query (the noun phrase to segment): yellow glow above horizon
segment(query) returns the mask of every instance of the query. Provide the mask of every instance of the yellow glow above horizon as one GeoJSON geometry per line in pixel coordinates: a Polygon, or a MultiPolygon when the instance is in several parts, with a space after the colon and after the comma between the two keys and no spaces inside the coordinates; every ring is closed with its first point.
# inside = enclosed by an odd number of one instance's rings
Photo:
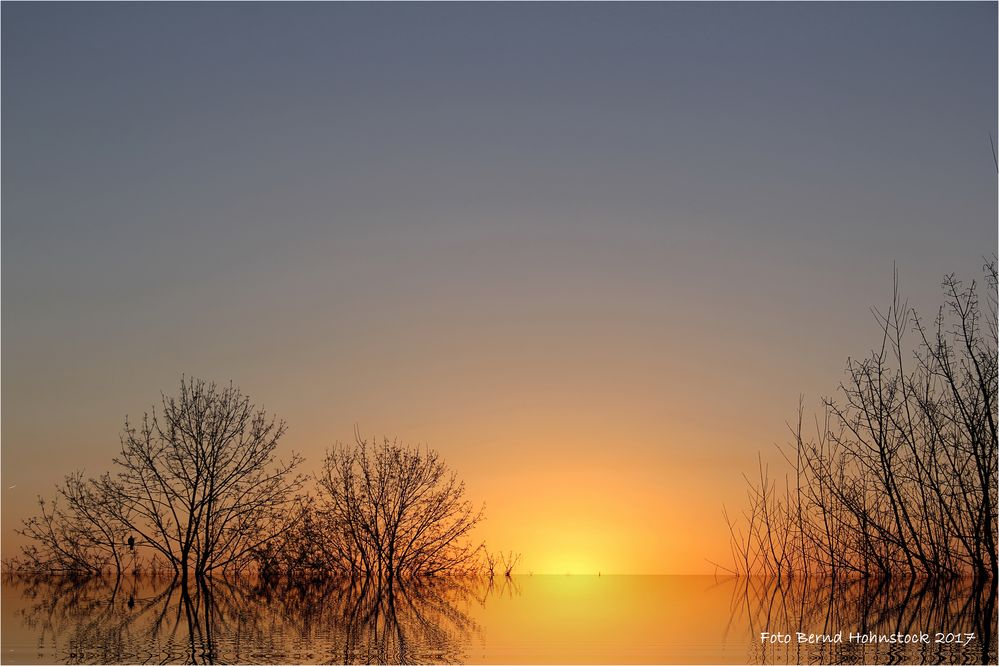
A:
{"type": "MultiPolygon", "coordinates": [[[[637,468],[631,461],[598,459],[589,463],[579,460],[572,464],[544,465],[516,471],[512,476],[495,475],[496,466],[490,466],[491,477],[471,479],[485,497],[502,497],[503,502],[489,502],[482,532],[490,550],[517,550],[523,554],[517,573],[591,575],[710,572],[703,558],[717,552],[718,545],[711,543],[712,524],[705,524],[704,517],[687,513],[692,485],[683,479],[667,478],[655,464],[637,468]],[[682,540],[675,539],[676,534],[688,535],[682,540]]],[[[714,523],[722,521],[719,507],[714,523]]]]}

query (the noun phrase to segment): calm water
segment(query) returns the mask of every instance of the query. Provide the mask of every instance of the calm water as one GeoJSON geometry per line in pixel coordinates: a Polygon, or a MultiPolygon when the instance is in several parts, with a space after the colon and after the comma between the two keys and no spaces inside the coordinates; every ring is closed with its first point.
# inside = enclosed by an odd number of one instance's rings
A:
{"type": "Polygon", "coordinates": [[[915,582],[777,585],[774,581],[680,576],[517,576],[511,579],[427,583],[388,591],[358,584],[276,588],[220,582],[185,592],[165,580],[125,579],[117,587],[103,580],[90,582],[5,580],[2,589],[2,663],[212,663],[625,663],[991,663],[996,661],[996,596],[994,586],[976,590],[967,580],[940,587],[915,582]],[[850,642],[849,634],[890,636],[899,632],[917,637],[907,644],[850,642]],[[811,644],[797,641],[796,632],[843,635],[843,643],[811,644]],[[764,630],[778,637],[761,643],[764,630]]]}

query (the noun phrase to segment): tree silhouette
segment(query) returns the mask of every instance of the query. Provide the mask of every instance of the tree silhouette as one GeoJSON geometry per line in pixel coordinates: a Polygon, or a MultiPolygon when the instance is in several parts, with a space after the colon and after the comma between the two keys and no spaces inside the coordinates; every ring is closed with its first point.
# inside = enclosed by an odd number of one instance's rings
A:
{"type": "Polygon", "coordinates": [[[233,385],[223,387],[193,379],[182,379],[178,398],[163,396],[160,409],[145,415],[137,426],[127,420],[121,439],[121,453],[113,460],[119,471],[115,477],[105,477],[107,493],[115,498],[115,517],[136,534],[141,544],[161,554],[185,580],[192,569],[197,576],[246,563],[252,551],[290,528],[289,510],[304,479],[295,473],[302,459],[294,453],[286,463],[277,460],[275,450],[286,426],[256,407],[233,385]]]}
{"type": "Polygon", "coordinates": [[[796,475],[779,490],[761,459],[759,479],[750,482],[749,503],[742,524],[730,519],[736,573],[762,573],[779,578],[812,573],[867,576],[900,574],[947,577],[969,574],[982,578],[997,575],[997,431],[996,422],[999,349],[996,300],[997,278],[995,260],[986,264],[987,304],[982,305],[976,284],[964,285],[951,274],[942,281],[946,301],[930,324],[899,298],[897,277],[893,301],[884,313],[874,310],[882,331],[880,343],[866,359],[850,360],[837,398],[824,400],[825,415],[811,439],[804,433],[801,407],[791,446],[782,452],[796,475]],[[909,347],[909,335],[915,335],[916,345],[909,347]]]}
{"type": "Polygon", "coordinates": [[[32,543],[22,549],[23,567],[39,572],[68,574],[76,576],[98,574],[110,567],[118,574],[122,572],[127,554],[124,533],[127,528],[119,516],[129,513],[113,509],[114,496],[109,493],[107,479],[85,479],[82,472],[78,471],[66,476],[56,488],[56,497],[49,501],[38,497],[39,514],[23,521],[17,532],[32,539],[32,543]]]}
{"type": "Polygon", "coordinates": [[[447,468],[436,452],[429,449],[411,448],[386,440],[379,444],[371,444],[359,438],[353,447],[339,445],[328,451],[317,479],[321,490],[320,501],[332,547],[352,573],[391,580],[405,576],[453,573],[473,565],[481,547],[468,542],[469,534],[484,515],[464,497],[464,485],[447,468]]]}

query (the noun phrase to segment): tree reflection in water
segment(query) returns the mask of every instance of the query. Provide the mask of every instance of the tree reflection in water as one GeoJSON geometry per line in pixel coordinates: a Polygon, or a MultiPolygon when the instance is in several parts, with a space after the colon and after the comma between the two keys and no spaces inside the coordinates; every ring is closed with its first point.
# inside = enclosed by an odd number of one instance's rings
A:
{"type": "Polygon", "coordinates": [[[184,589],[166,579],[140,578],[72,580],[49,577],[42,579],[9,578],[5,582],[20,616],[21,627],[4,627],[4,641],[19,631],[22,645],[38,645],[38,660],[50,663],[425,663],[559,661],[558,639],[565,639],[567,617],[585,630],[603,655],[628,655],[640,663],[689,663],[692,656],[708,662],[795,663],[996,663],[996,586],[964,579],[933,581],[924,579],[783,581],[751,577],[674,582],[654,577],[606,577],[564,587],[560,578],[486,579],[419,579],[390,586],[365,579],[319,582],[210,581],[184,589]],[[799,644],[796,639],[785,645],[760,644],[760,631],[791,633],[899,633],[974,632],[977,638],[969,645],[799,644]],[[694,637],[667,631],[677,609],[691,603],[691,594],[712,599],[715,616],[695,618],[703,630],[694,637]],[[600,628],[631,617],[647,628],[642,633],[620,636],[600,628]],[[574,594],[581,589],[595,590],[584,598],[574,594]],[[635,585],[647,591],[635,597],[635,585]],[[532,649],[541,641],[546,651],[532,649]]]}
{"type": "Polygon", "coordinates": [[[744,577],[736,579],[730,626],[749,627],[754,646],[751,661],[763,663],[994,663],[996,659],[996,588],[993,580],[964,578],[941,580],[909,578],[879,579],[817,579],[782,583],[773,578],[744,577]],[[930,643],[904,644],[848,642],[849,633],[868,634],[872,632],[876,635],[907,634],[928,634],[930,643]],[[798,642],[796,632],[832,635],[842,631],[843,643],[811,644],[798,642]],[[974,639],[967,645],[935,642],[937,633],[974,633],[974,639]],[[788,644],[762,642],[760,632],[781,632],[792,635],[788,644]]]}
{"type": "Polygon", "coordinates": [[[258,581],[237,583],[209,579],[185,588],[171,580],[143,578],[112,581],[95,578],[79,581],[49,577],[42,579],[6,581],[20,587],[26,606],[20,611],[24,625],[38,637],[38,646],[52,646],[57,660],[66,663],[147,663],[151,662],[238,663],[456,663],[464,661],[468,642],[479,630],[467,612],[469,604],[484,604],[489,596],[500,590],[487,581],[476,579],[449,580],[432,578],[390,585],[363,580],[302,584],[269,585],[258,581]]]}

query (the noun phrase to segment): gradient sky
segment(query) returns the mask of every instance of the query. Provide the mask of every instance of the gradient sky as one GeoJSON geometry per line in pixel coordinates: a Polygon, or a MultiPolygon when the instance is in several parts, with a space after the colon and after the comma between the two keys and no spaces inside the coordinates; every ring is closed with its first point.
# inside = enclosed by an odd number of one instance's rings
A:
{"type": "Polygon", "coordinates": [[[523,551],[525,572],[698,573],[728,553],[721,504],[738,507],[758,450],[772,456],[802,393],[810,406],[836,390],[847,356],[863,356],[878,340],[869,308],[891,299],[893,261],[909,301],[927,311],[940,301],[939,282],[948,271],[974,278],[997,244],[996,173],[987,137],[997,129],[997,3],[641,4],[73,4],[4,2],[2,8],[2,555],[15,555],[20,542],[13,530],[65,472],[108,470],[125,414],[140,415],[186,375],[233,382],[290,424],[283,448],[301,451],[314,469],[326,446],[361,433],[432,445],[463,476],[471,497],[488,505],[482,535],[492,547],[523,551]]]}

